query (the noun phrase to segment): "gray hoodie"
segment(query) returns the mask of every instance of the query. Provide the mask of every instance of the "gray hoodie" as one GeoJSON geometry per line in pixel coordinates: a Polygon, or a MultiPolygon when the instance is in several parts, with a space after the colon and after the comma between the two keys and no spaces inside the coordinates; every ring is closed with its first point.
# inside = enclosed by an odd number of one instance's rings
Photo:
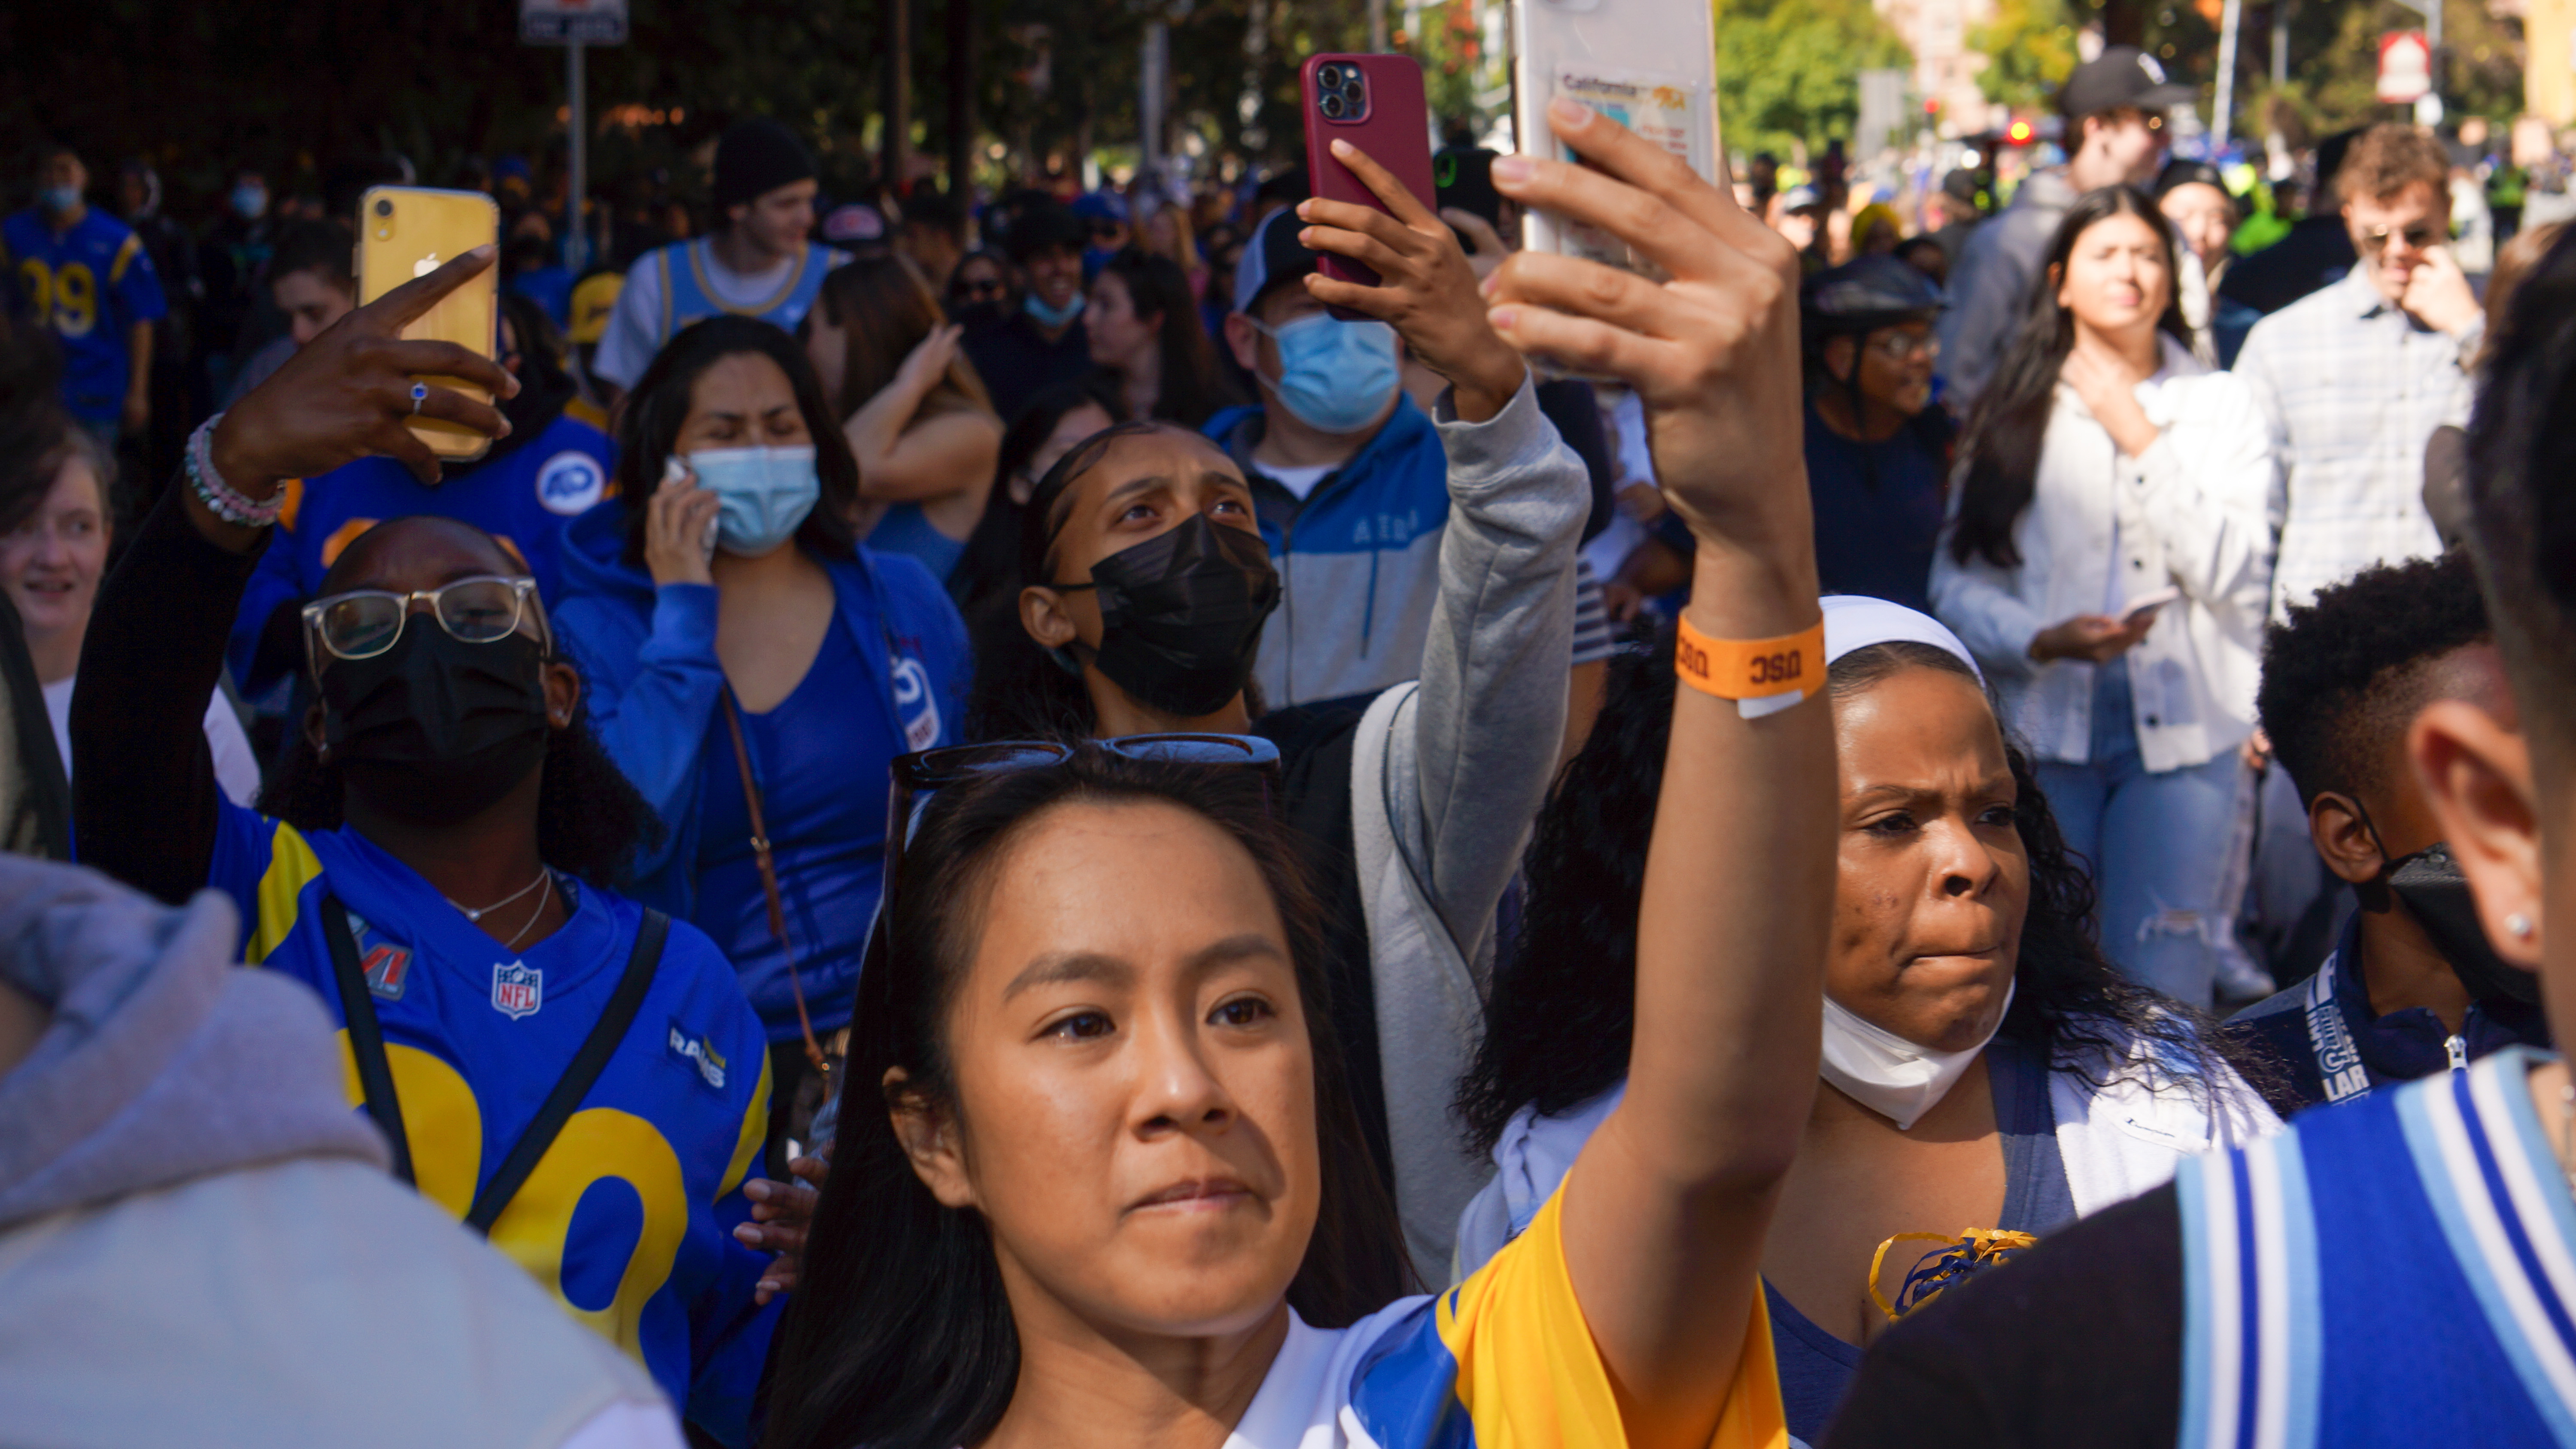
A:
{"type": "Polygon", "coordinates": [[[210,892],[173,911],[90,871],[0,855],[0,978],[50,1011],[50,1023],[23,1059],[0,1075],[0,1444],[677,1445],[676,1426],[643,1368],[565,1318],[524,1271],[385,1175],[386,1144],[343,1095],[343,1058],[321,1004],[290,978],[232,966],[239,927],[231,902],[210,892]]]}

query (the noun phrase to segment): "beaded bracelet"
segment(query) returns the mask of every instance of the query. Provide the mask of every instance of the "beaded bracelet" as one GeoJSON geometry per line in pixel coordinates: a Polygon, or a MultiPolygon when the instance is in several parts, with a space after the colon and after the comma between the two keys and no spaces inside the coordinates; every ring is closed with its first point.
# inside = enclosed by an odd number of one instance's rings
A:
{"type": "Polygon", "coordinates": [[[186,454],[186,470],[195,495],[218,517],[240,526],[263,528],[275,525],[281,516],[283,500],[282,493],[260,503],[228,485],[215,468],[211,455],[211,435],[223,416],[220,412],[201,425],[189,438],[186,454]]]}

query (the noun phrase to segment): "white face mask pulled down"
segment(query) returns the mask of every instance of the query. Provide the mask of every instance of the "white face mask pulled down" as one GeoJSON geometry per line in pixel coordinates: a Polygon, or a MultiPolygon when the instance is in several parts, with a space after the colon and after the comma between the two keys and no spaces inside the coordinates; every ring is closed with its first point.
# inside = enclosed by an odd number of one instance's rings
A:
{"type": "MultiPolygon", "coordinates": [[[[1996,1033],[1992,1029],[1974,1046],[1954,1052],[1939,1052],[1893,1034],[1846,1009],[1827,995],[1824,1000],[1820,1074],[1825,1081],[1866,1107],[1893,1120],[1901,1130],[1908,1130],[1945,1097],[1996,1033]]],[[[1996,1015],[1997,1030],[2010,1007],[2015,986],[2009,983],[2003,1007],[1996,1015]]]]}

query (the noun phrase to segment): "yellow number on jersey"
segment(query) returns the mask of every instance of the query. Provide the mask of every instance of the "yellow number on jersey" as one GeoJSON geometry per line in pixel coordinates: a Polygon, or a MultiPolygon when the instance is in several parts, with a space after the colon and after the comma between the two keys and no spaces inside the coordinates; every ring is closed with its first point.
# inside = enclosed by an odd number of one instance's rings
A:
{"type": "Polygon", "coordinates": [[[31,314],[60,336],[74,338],[86,336],[97,323],[98,291],[95,275],[84,262],[67,262],[58,270],[49,269],[41,259],[27,258],[20,263],[20,280],[31,314]]]}

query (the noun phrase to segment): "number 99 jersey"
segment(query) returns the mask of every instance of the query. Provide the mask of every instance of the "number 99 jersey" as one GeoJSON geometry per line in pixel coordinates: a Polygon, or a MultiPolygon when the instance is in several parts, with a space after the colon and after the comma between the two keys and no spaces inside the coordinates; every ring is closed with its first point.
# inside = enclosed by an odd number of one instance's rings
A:
{"type": "Polygon", "coordinates": [[[56,335],[65,355],[65,402],[72,412],[86,423],[116,422],[128,389],[131,358],[126,331],[133,323],[159,321],[168,311],[163,289],[141,240],[127,225],[90,206],[77,224],[57,236],[36,209],[21,211],[0,222],[0,263],[4,263],[12,314],[56,335]]]}
{"type": "MultiPolygon", "coordinates": [[[[728,1446],[745,1442],[752,1393],[781,1304],[756,1309],[751,1293],[769,1259],[730,1237],[750,1213],[739,1187],[766,1141],[768,1086],[766,1039],[729,963],[701,931],[674,921],[649,990],[618,1048],[533,1171],[493,1224],[489,1242],[521,1265],[573,1316],[639,1359],[689,1421],[728,1446]]],[[[556,876],[572,907],[565,924],[542,940],[508,950],[445,901],[425,879],[351,829],[303,833],[281,821],[223,803],[208,884],[232,896],[246,924],[246,963],[288,973],[313,988],[337,1023],[352,1108],[363,1099],[320,907],[331,896],[347,911],[360,968],[382,1031],[419,1192],[461,1219],[566,1071],[623,976],[644,912],[634,901],[556,876]]]]}

